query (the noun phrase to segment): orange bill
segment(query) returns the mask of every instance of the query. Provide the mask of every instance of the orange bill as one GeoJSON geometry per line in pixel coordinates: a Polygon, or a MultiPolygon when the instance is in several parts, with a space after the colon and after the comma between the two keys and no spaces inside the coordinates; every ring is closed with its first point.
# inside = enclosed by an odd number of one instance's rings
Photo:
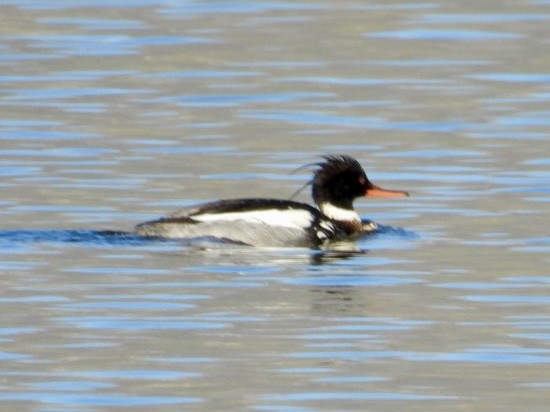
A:
{"type": "Polygon", "coordinates": [[[364,196],[373,197],[405,197],[409,196],[409,193],[404,191],[391,190],[383,189],[379,187],[373,185],[373,186],[369,188],[365,191],[364,196]]]}

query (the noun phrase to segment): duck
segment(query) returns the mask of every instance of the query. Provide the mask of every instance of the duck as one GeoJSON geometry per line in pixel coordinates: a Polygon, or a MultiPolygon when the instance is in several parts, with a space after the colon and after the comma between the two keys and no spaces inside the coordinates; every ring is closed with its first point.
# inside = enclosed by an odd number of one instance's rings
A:
{"type": "Polygon", "coordinates": [[[365,234],[376,230],[377,224],[369,220],[362,220],[353,205],[354,200],[360,197],[405,197],[410,195],[406,191],[382,189],[371,182],[359,162],[353,157],[346,155],[324,155],[321,161],[307,166],[316,166],[311,180],[305,184],[311,186],[311,193],[315,206],[293,200],[264,198],[242,198],[218,200],[181,209],[166,217],[138,224],[135,228],[135,234],[142,236],[171,239],[210,239],[237,244],[260,247],[300,247],[319,248],[333,242],[355,240],[365,234]]]}

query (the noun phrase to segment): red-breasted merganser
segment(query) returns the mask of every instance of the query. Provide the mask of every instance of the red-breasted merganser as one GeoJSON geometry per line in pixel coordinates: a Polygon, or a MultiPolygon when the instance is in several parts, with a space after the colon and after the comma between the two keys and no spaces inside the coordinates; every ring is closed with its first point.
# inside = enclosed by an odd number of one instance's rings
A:
{"type": "Polygon", "coordinates": [[[362,221],[353,206],[354,199],[361,196],[384,197],[399,197],[408,196],[407,192],[382,189],[370,182],[358,161],[347,155],[330,155],[325,157],[323,162],[318,163],[311,182],[313,199],[318,208],[303,203],[287,200],[256,198],[233,199],[216,201],[182,209],[167,217],[139,224],[136,228],[136,233],[140,235],[167,238],[214,238],[231,242],[253,246],[292,247],[317,247],[332,241],[353,240],[362,234],[376,229],[376,224],[370,221],[362,221]]]}

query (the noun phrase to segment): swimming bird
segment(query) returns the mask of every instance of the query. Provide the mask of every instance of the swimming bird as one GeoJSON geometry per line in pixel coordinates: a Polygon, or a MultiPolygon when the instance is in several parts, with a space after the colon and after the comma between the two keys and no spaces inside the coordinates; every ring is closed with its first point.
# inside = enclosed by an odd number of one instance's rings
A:
{"type": "Polygon", "coordinates": [[[360,196],[377,197],[401,197],[408,196],[408,192],[382,189],[371,182],[358,161],[352,157],[345,155],[323,155],[323,161],[315,164],[317,167],[310,182],[312,189],[312,197],[316,207],[303,203],[290,200],[263,198],[246,198],[219,200],[181,209],[167,217],[142,223],[136,226],[135,231],[138,235],[166,238],[211,238],[244,245],[268,247],[320,247],[335,241],[353,240],[368,232],[376,230],[376,223],[369,221],[363,221],[353,207],[353,201],[360,196]]]}

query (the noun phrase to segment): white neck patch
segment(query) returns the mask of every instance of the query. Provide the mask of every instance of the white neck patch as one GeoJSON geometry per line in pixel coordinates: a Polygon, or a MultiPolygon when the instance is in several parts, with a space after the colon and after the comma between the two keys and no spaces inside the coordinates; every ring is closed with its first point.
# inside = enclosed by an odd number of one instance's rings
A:
{"type": "Polygon", "coordinates": [[[343,221],[360,222],[361,220],[359,216],[355,210],[350,210],[341,208],[334,205],[330,203],[324,203],[319,205],[321,212],[330,218],[337,221],[343,221]]]}

